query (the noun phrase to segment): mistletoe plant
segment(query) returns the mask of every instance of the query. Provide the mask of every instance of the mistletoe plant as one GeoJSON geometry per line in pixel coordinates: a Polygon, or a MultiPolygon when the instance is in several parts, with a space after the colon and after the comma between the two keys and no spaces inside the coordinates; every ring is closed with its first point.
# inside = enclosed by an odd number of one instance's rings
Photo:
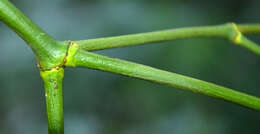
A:
{"type": "Polygon", "coordinates": [[[41,77],[44,81],[48,120],[48,129],[50,134],[64,134],[63,101],[62,88],[63,90],[64,67],[79,67],[99,70],[150,81],[156,83],[165,85],[205,95],[224,100],[255,110],[260,110],[260,99],[256,97],[243,93],[221,86],[200,80],[177,74],[161,70],[147,66],[126,61],[118,59],[111,58],[90,52],[100,50],[122,47],[134,46],[158,42],[181,39],[204,37],[210,37],[223,38],[237,45],[241,46],[258,55],[260,55],[260,47],[255,43],[251,41],[244,36],[246,34],[260,34],[260,24],[243,24],[239,25],[232,23],[214,26],[195,27],[175,29],[146,33],[135,34],[115,37],[94,39],[77,41],[62,41],[56,40],[43,31],[12,4],[7,0],[0,0],[0,20],[3,22],[20,36],[32,49],[37,59],[41,77]]]}

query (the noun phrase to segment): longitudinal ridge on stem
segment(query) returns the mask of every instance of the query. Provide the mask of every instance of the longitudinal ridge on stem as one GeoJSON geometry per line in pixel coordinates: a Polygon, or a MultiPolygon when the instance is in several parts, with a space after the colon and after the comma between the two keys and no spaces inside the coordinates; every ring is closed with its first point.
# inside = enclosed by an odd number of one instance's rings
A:
{"type": "Polygon", "coordinates": [[[254,96],[243,93],[221,86],[211,83],[189,77],[178,74],[165,71],[161,70],[151,67],[122,60],[108,57],[88,52],[81,49],[76,43],[72,43],[70,47],[67,61],[65,66],[72,67],[80,67],[94,69],[118,74],[145,80],[181,89],[205,95],[235,103],[255,110],[260,110],[260,99],[254,96]]]}

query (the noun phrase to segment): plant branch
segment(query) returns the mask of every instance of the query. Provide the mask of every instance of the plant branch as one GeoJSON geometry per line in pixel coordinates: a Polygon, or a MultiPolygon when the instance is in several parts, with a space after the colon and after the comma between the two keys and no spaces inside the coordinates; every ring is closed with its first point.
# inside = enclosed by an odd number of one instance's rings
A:
{"type": "Polygon", "coordinates": [[[12,4],[7,0],[0,0],[0,20],[2,21],[19,35],[31,47],[37,58],[40,66],[41,71],[40,73],[44,83],[46,94],[46,100],[48,119],[48,126],[49,134],[64,134],[63,97],[62,92],[64,72],[63,65],[71,67],[83,67],[100,70],[137,78],[174,87],[217,98],[232,102],[256,110],[260,110],[260,100],[259,98],[242,93],[227,88],[203,81],[177,74],[164,71],[150,67],[125,61],[111,58],[87,52],[90,51],[122,47],[133,46],[179,39],[203,37],[214,37],[223,38],[248,49],[256,54],[260,55],[260,47],[255,43],[247,39],[242,33],[247,34],[260,34],[260,24],[248,25],[236,25],[233,23],[215,26],[185,28],[146,33],[127,35],[115,37],[94,39],[72,42],[68,48],[67,42],[61,42],[54,39],[42,30],[20,11],[12,4]]]}
{"type": "Polygon", "coordinates": [[[260,34],[260,24],[241,24],[237,26],[239,27],[238,28],[241,33],[246,34],[260,34]]]}
{"type": "Polygon", "coordinates": [[[260,55],[260,46],[254,42],[250,40],[243,36],[241,36],[238,40],[237,38],[236,44],[245,48],[254,53],[258,55],[260,55]]]}
{"type": "Polygon", "coordinates": [[[65,56],[67,45],[63,43],[57,41],[51,37],[46,33],[42,30],[27,17],[20,11],[11,3],[7,0],[0,0],[0,20],[1,20],[19,35],[22,39],[26,41],[29,46],[31,47],[35,54],[42,68],[52,68],[58,66],[63,60],[65,56]]]}
{"type": "Polygon", "coordinates": [[[71,67],[81,67],[100,70],[102,71],[114,73],[145,80],[181,89],[186,90],[205,95],[213,97],[218,98],[238,104],[256,110],[260,110],[260,99],[256,97],[245,94],[237,91],[200,80],[177,74],[164,71],[147,66],[133,63],[117,59],[107,57],[88,52],[83,50],[79,49],[79,47],[76,43],[72,43],[71,47],[70,47],[68,56],[66,66],[71,67]]]}
{"type": "Polygon", "coordinates": [[[115,37],[101,38],[87,40],[75,41],[80,47],[81,48],[87,51],[93,51],[113,48],[126,47],[131,46],[142,45],[152,43],[167,41],[173,40],[190,38],[207,37],[212,37],[223,38],[228,40],[243,47],[244,47],[257,54],[260,55],[260,46],[259,46],[252,42],[247,39],[242,34],[242,33],[249,34],[260,34],[260,26],[259,24],[247,25],[237,25],[233,23],[228,23],[228,24],[213,26],[194,27],[188,28],[183,28],[168,30],[153,32],[128,35],[119,36],[115,37]],[[238,37],[243,39],[239,40],[242,42],[236,42],[238,37]]]}
{"type": "Polygon", "coordinates": [[[63,96],[62,89],[63,85],[64,69],[62,68],[58,68],[60,69],[54,69],[47,71],[41,71],[41,76],[44,82],[45,90],[46,103],[47,107],[48,123],[48,128],[49,134],[63,134],[64,132],[64,126],[63,107],[63,96]]]}

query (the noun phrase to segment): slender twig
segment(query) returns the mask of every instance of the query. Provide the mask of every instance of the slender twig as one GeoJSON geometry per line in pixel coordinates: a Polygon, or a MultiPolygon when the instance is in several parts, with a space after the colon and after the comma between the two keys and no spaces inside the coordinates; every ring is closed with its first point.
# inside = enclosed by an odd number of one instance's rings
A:
{"type": "Polygon", "coordinates": [[[69,54],[67,60],[66,66],[73,67],[83,67],[100,70],[113,73],[120,74],[126,76],[133,77],[149,81],[156,83],[162,84],[181,89],[191,91],[197,93],[206,95],[232,102],[256,110],[260,110],[260,99],[256,97],[252,96],[239,92],[220,86],[207,82],[200,80],[177,74],[164,71],[143,65],[133,63],[117,59],[107,57],[92,53],[79,49],[76,43],[73,43],[69,50],[69,54]]]}
{"type": "Polygon", "coordinates": [[[254,53],[258,55],[260,55],[260,46],[254,42],[250,40],[243,36],[241,36],[241,37],[237,39],[236,44],[237,44],[245,48],[254,53]]]}
{"type": "Polygon", "coordinates": [[[260,55],[260,47],[251,41],[249,41],[246,37],[242,35],[242,33],[247,34],[260,34],[260,24],[237,25],[233,23],[226,24],[215,26],[205,26],[199,27],[183,28],[168,30],[154,32],[134,34],[130,35],[126,35],[114,37],[100,38],[87,40],[75,41],[81,48],[87,51],[92,51],[108,49],[115,48],[133,46],[142,45],[146,44],[166,41],[173,40],[190,38],[207,37],[212,37],[223,38],[248,49],[256,54],[260,55]],[[241,42],[236,42],[239,40],[241,42]]]}
{"type": "Polygon", "coordinates": [[[64,132],[64,126],[63,107],[63,95],[62,90],[64,73],[64,69],[62,68],[59,68],[55,69],[47,71],[41,71],[41,76],[44,82],[45,90],[46,93],[45,93],[47,109],[48,121],[48,128],[49,134],[63,134],[64,132]]]}
{"type": "Polygon", "coordinates": [[[260,24],[239,24],[238,27],[239,31],[244,34],[260,34],[260,24]]]}

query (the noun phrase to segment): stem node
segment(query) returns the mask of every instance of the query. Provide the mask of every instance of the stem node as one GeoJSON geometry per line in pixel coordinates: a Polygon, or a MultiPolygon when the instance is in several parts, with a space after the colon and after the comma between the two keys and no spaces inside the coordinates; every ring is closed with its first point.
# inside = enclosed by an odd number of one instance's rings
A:
{"type": "Polygon", "coordinates": [[[243,36],[238,27],[235,23],[231,23],[232,27],[235,32],[235,36],[233,37],[231,38],[233,39],[231,39],[233,43],[239,45],[241,42],[242,35],[243,36]]]}

